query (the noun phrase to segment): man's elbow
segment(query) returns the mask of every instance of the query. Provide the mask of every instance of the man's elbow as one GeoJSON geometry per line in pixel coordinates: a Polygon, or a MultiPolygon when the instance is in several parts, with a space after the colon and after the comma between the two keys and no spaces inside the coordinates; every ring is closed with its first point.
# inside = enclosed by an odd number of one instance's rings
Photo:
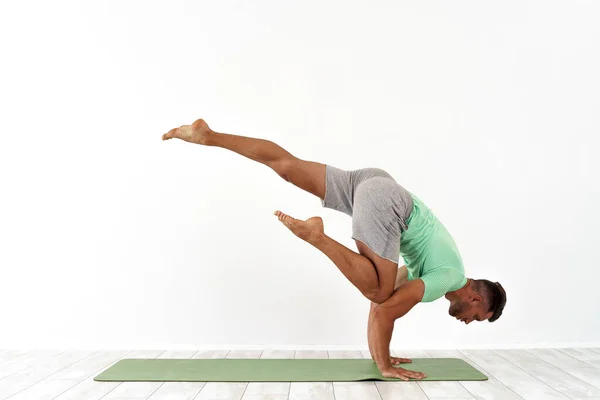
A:
{"type": "Polygon", "coordinates": [[[420,280],[416,280],[407,283],[397,289],[391,297],[383,303],[372,306],[373,313],[376,314],[379,319],[395,321],[396,319],[400,318],[410,311],[421,300],[423,293],[423,285],[420,280]]]}

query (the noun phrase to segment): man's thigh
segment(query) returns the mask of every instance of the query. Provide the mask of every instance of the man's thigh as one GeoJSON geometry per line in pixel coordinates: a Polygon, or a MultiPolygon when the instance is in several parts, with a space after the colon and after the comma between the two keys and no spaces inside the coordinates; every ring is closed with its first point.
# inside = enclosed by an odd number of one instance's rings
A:
{"type": "Polygon", "coordinates": [[[368,258],[374,265],[377,271],[379,282],[379,289],[385,293],[392,293],[395,287],[398,268],[398,263],[392,261],[381,257],[368,247],[364,242],[355,239],[356,246],[360,254],[368,258]]]}

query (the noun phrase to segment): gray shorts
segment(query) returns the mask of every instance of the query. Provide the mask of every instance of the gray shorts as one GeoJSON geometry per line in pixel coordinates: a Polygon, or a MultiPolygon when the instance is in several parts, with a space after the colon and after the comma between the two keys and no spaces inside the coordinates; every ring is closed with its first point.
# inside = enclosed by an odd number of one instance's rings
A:
{"type": "Polygon", "coordinates": [[[407,229],[406,222],[412,210],[413,202],[410,193],[396,182],[390,174],[379,168],[366,168],[347,171],[326,164],[326,186],[325,199],[320,201],[324,207],[334,209],[347,214],[352,217],[352,238],[363,242],[372,250],[381,257],[398,263],[401,233],[407,229]]]}

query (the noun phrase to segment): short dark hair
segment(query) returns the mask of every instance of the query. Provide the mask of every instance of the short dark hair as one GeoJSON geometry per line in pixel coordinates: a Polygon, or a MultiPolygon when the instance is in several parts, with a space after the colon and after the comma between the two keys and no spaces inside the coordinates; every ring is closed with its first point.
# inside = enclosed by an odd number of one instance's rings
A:
{"type": "Polygon", "coordinates": [[[501,316],[506,303],[506,293],[502,286],[499,282],[493,282],[483,279],[475,280],[476,284],[476,289],[486,301],[488,305],[488,312],[492,312],[494,314],[489,318],[489,322],[494,322],[501,316]]]}

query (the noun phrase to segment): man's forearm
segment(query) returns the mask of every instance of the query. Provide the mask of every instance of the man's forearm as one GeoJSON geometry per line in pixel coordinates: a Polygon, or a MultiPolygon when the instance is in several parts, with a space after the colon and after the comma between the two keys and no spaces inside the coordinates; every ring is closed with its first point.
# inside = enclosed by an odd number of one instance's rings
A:
{"type": "Polygon", "coordinates": [[[367,334],[368,340],[368,345],[370,354],[372,359],[375,360],[375,358],[374,354],[375,354],[372,337],[371,336],[371,328],[373,316],[372,314],[374,309],[377,305],[377,303],[375,303],[371,302],[371,306],[368,318],[368,336],[367,334]]]}
{"type": "MultiPolygon", "coordinates": [[[[373,311],[378,304],[378,303],[371,302],[370,312],[368,319],[368,341],[369,351],[373,360],[375,359],[375,352],[372,339],[369,333],[371,329],[372,322],[372,315],[373,311]]],[[[407,268],[404,264],[403,266],[399,267],[397,273],[396,281],[394,291],[400,286],[408,281],[407,268]]]]}
{"type": "Polygon", "coordinates": [[[391,367],[389,347],[391,340],[395,320],[403,316],[413,308],[422,298],[424,290],[424,285],[421,279],[406,282],[394,290],[392,296],[384,302],[379,304],[371,305],[371,310],[369,315],[368,334],[369,347],[373,358],[381,371],[391,367]]]}
{"type": "Polygon", "coordinates": [[[369,314],[368,329],[368,340],[370,352],[380,371],[382,371],[392,366],[391,364],[389,347],[391,340],[394,324],[394,320],[391,321],[385,318],[378,318],[375,311],[369,314]]]}

